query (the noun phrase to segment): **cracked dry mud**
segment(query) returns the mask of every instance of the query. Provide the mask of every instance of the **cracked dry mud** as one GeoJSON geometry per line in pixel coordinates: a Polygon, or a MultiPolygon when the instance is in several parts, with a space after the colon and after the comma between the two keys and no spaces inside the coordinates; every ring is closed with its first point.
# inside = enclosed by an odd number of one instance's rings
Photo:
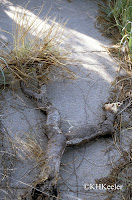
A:
{"type": "Polygon", "coordinates": [[[82,128],[76,130],[76,132],[67,134],[66,135],[61,131],[60,124],[60,115],[58,111],[55,107],[48,99],[46,85],[41,86],[41,92],[40,94],[34,93],[31,89],[27,88],[25,84],[21,80],[21,89],[24,94],[28,97],[35,100],[39,109],[45,113],[46,113],[45,133],[48,139],[48,142],[44,157],[45,163],[45,164],[41,170],[40,176],[40,180],[37,184],[33,190],[32,195],[32,199],[45,199],[49,200],[58,198],[57,189],[57,182],[59,175],[61,159],[63,154],[66,147],[70,145],[70,146],[79,145],[83,143],[88,142],[95,139],[100,136],[111,135],[114,133],[114,128],[113,124],[114,124],[115,115],[116,114],[107,112],[106,115],[105,120],[100,124],[95,127],[80,127],[82,128]]]}
{"type": "MultiPolygon", "coordinates": [[[[103,38],[95,26],[98,13],[97,8],[97,4],[100,0],[73,0],[70,4],[68,1],[50,0],[45,3],[44,12],[40,14],[40,21],[51,7],[50,15],[57,15],[57,20],[62,19],[70,19],[67,23],[65,35],[71,35],[67,39],[67,44],[69,44],[73,53],[73,57],[79,59],[81,63],[81,68],[70,66],[78,75],[78,80],[56,80],[47,85],[47,95],[51,105],[55,106],[56,112],[60,113],[60,124],[58,130],[61,131],[61,135],[65,142],[65,136],[67,141],[67,147],[62,157],[65,144],[64,142],[59,155],[56,171],[60,170],[53,185],[58,182],[58,186],[60,193],[60,199],[67,200],[79,199],[77,200],[87,199],[102,200],[107,198],[103,191],[84,191],[84,183],[95,183],[95,179],[99,179],[108,175],[111,168],[111,163],[114,164],[121,155],[113,145],[111,137],[98,137],[107,133],[112,133],[114,115],[110,113],[106,113],[105,122],[104,119],[104,112],[102,107],[109,99],[111,83],[116,75],[117,65],[107,52],[106,47],[110,45],[111,41],[107,38],[103,38]],[[77,147],[76,144],[83,144],[77,147]]],[[[40,110],[34,101],[26,97],[21,91],[18,84],[15,91],[7,90],[3,91],[0,99],[1,103],[1,161],[0,166],[1,170],[0,174],[1,178],[0,198],[18,200],[25,196],[27,200],[31,198],[31,194],[37,195],[42,193],[38,190],[45,185],[37,185],[36,180],[40,179],[40,174],[43,165],[39,165],[37,161],[45,162],[44,157],[48,147],[47,145],[50,141],[49,130],[47,136],[44,134],[46,126],[45,125],[47,118],[40,110]],[[30,146],[34,146],[38,153],[42,151],[39,159],[36,154],[32,158],[25,147],[20,145],[24,142],[29,142],[29,138],[31,142],[30,146]]],[[[8,1],[1,1],[1,8],[0,16],[2,29],[11,32],[12,25],[12,14],[17,6],[23,6],[24,1],[17,1],[12,0],[8,1]]],[[[31,8],[42,5],[43,0],[33,1],[28,5],[28,9],[32,12],[31,8]]],[[[11,41],[10,37],[3,33],[1,36],[3,40],[11,41]]],[[[51,193],[56,196],[58,192],[55,187],[51,187],[51,193]]],[[[125,146],[129,143],[125,140],[125,146]]],[[[35,150],[32,147],[32,155],[35,150]]],[[[49,179],[48,185],[52,179],[49,179]]]]}

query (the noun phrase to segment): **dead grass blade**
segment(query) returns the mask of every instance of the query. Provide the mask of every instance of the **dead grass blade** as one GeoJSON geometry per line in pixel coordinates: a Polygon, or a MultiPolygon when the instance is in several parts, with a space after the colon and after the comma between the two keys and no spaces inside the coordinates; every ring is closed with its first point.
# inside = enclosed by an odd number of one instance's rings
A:
{"type": "Polygon", "coordinates": [[[15,11],[14,20],[16,23],[13,24],[13,33],[11,34],[13,38],[12,46],[12,50],[6,46],[0,50],[0,55],[2,59],[0,61],[1,67],[1,71],[4,78],[4,73],[11,73],[14,78],[18,80],[22,80],[25,82],[29,81],[31,82],[35,80],[39,82],[40,85],[47,82],[47,81],[52,80],[55,76],[58,78],[65,78],[63,77],[74,79],[76,78],[76,74],[69,68],[73,61],[70,57],[70,52],[63,48],[62,49],[63,38],[65,23],[62,24],[56,23],[56,19],[51,20],[51,17],[45,16],[43,21],[39,17],[43,7],[40,9],[37,15],[35,15],[26,9],[27,5],[24,9],[20,8],[15,11]],[[11,70],[9,72],[7,68],[11,70]]]}

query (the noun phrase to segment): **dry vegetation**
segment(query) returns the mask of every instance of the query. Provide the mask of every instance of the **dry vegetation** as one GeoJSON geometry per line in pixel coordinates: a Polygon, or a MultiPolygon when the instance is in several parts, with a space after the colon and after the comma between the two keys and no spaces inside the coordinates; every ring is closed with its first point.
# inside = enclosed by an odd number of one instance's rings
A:
{"type": "MultiPolygon", "coordinates": [[[[39,18],[40,10],[33,20],[28,20],[30,19],[26,17],[30,14],[24,8],[23,11],[19,17],[19,12],[16,12],[17,23],[13,25],[13,34],[12,32],[13,42],[10,48],[7,44],[4,44],[0,50],[0,62],[1,80],[0,84],[4,85],[9,84],[7,77],[11,76],[11,80],[21,80],[27,83],[35,81],[42,85],[48,81],[52,81],[55,76],[59,77],[75,78],[75,73],[69,69],[69,65],[72,63],[69,52],[60,47],[63,41],[64,24],[61,26],[56,24],[54,19],[48,28],[47,28],[46,24],[50,22],[50,18],[46,16],[43,21],[36,25],[36,20],[39,18]],[[36,32],[38,29],[38,27],[43,27],[39,29],[36,36],[36,32]],[[44,27],[41,23],[45,23],[44,27]]],[[[132,96],[132,65],[131,54],[129,46],[130,43],[126,42],[127,36],[123,38],[123,39],[118,47],[109,49],[111,53],[120,59],[120,70],[123,69],[126,73],[122,76],[118,76],[113,84],[113,90],[115,95],[113,95],[113,102],[119,101],[120,102],[127,102],[125,110],[131,108],[132,96]]],[[[131,166],[131,151],[127,154],[123,154],[123,158],[126,162],[121,163],[113,169],[109,177],[104,179],[109,185],[119,181],[119,175],[121,171],[125,170],[131,166]]],[[[25,147],[29,153],[41,163],[44,151],[43,153],[39,147],[33,140],[29,140],[27,144],[23,142],[21,145],[25,147]]],[[[112,30],[111,33],[116,29],[110,28],[111,24],[114,22],[112,16],[108,23],[108,17],[104,19],[103,17],[99,19],[101,19],[104,24],[107,24],[107,30],[112,30]]],[[[124,195],[127,200],[131,194],[130,188],[131,184],[131,177],[127,177],[126,194],[128,197],[124,195]]],[[[120,119],[117,125],[117,130],[120,129],[120,119]]],[[[111,16],[109,12],[111,10],[106,10],[108,11],[107,15],[111,16]]],[[[118,27],[115,26],[117,31],[118,27]]],[[[99,179],[99,183],[101,182],[99,179]]],[[[104,183],[103,179],[102,181],[104,183]]]]}
{"type": "Polygon", "coordinates": [[[56,21],[46,16],[42,21],[39,17],[40,13],[41,13],[42,9],[38,11],[37,15],[34,15],[34,19],[31,15],[30,11],[22,7],[21,14],[19,9],[15,11],[14,19],[16,23],[13,24],[13,32],[8,34],[12,34],[13,42],[10,47],[3,43],[3,44],[0,50],[0,63],[1,79],[2,77],[1,84],[5,84],[9,82],[7,77],[11,75],[15,80],[22,80],[27,83],[27,82],[38,81],[40,85],[49,81],[53,80],[54,77],[62,78],[63,77],[75,79],[75,73],[69,69],[69,65],[72,63],[72,59],[70,57],[70,50],[62,48],[62,44],[64,39],[63,35],[64,31],[65,23],[57,24],[56,21]]]}
{"type": "Polygon", "coordinates": [[[115,95],[113,95],[113,100],[114,102],[118,101],[122,103],[123,103],[129,100],[128,104],[131,104],[132,94],[132,2],[129,0],[102,0],[99,5],[99,12],[100,14],[98,18],[98,21],[101,25],[101,30],[107,34],[107,35],[110,34],[114,39],[116,38],[113,43],[118,43],[107,50],[109,50],[109,51],[112,55],[118,61],[119,65],[119,73],[116,78],[116,79],[113,84],[113,90],[115,93],[115,95]]]}
{"type": "MultiPolygon", "coordinates": [[[[124,200],[130,200],[132,195],[131,187],[132,185],[131,168],[132,170],[132,147],[131,145],[132,141],[130,141],[130,146],[129,151],[126,151],[125,146],[122,147],[122,143],[120,142],[121,132],[125,130],[131,131],[132,129],[131,125],[132,115],[132,56],[132,2],[129,0],[102,0],[99,6],[99,11],[100,15],[97,22],[101,24],[101,30],[107,34],[111,35],[114,40],[114,43],[118,43],[112,47],[108,49],[114,58],[118,61],[119,65],[119,69],[118,74],[115,80],[112,85],[112,91],[111,102],[120,102],[122,105],[120,110],[117,114],[115,125],[116,130],[114,139],[114,143],[117,149],[118,145],[118,149],[121,155],[121,157],[117,164],[115,164],[109,176],[102,179],[96,181],[100,183],[102,182],[108,184],[122,184],[124,189],[119,196],[124,200]],[[129,120],[126,125],[123,121],[124,120],[122,114],[124,114],[124,110],[130,116],[129,120]]],[[[113,190],[108,195],[108,200],[113,199],[113,190]]],[[[115,190],[114,193],[118,193],[115,190]]]]}
{"type": "MultiPolygon", "coordinates": [[[[63,47],[65,23],[56,23],[55,19],[51,19],[51,18],[47,16],[42,20],[39,17],[42,9],[38,11],[37,15],[33,14],[33,18],[31,12],[27,10],[27,4],[24,8],[20,8],[15,11],[13,28],[13,32],[8,34],[12,34],[13,41],[11,45],[6,44],[1,41],[2,45],[0,49],[0,79],[1,77],[0,85],[5,87],[7,85],[5,84],[12,85],[12,83],[17,81],[27,85],[33,86],[35,81],[39,88],[43,85],[50,81],[53,81],[54,79],[65,78],[76,79],[76,74],[70,70],[70,65],[76,62],[70,57],[70,50],[63,47]]],[[[30,137],[25,141],[18,139],[13,143],[16,143],[15,147],[21,154],[25,154],[25,157],[30,157],[31,159],[35,159],[37,163],[36,167],[41,169],[43,172],[40,180],[40,177],[32,183],[30,191],[32,187],[32,199],[37,199],[39,195],[45,196],[49,196],[46,198],[51,199],[52,194],[57,195],[55,192],[56,185],[59,169],[59,161],[57,161],[61,159],[61,149],[56,156],[52,155],[52,151],[54,151],[56,155],[56,150],[52,149],[55,148],[60,142],[62,137],[66,140],[63,134],[58,133],[59,128],[55,129],[57,131],[49,130],[55,127],[55,116],[51,116],[49,121],[50,125],[46,127],[46,131],[51,124],[51,126],[47,132],[47,134],[56,133],[58,141],[58,144],[56,145],[55,140],[56,142],[55,136],[51,135],[47,138],[49,139],[48,144],[49,145],[45,152],[42,149],[40,145],[36,142],[35,138],[30,137]],[[42,187],[46,189],[42,189],[47,192],[46,194],[38,189],[42,187]],[[53,176],[52,180],[49,179],[53,176]],[[56,167],[58,164],[58,168],[56,167]]],[[[51,111],[49,115],[56,111],[54,107],[49,103],[44,102],[45,108],[49,111],[51,111]],[[48,107],[52,107],[51,109],[48,107]]],[[[59,124],[58,117],[57,120],[57,124],[59,124]]],[[[47,98],[43,99],[47,101],[47,98]]]]}

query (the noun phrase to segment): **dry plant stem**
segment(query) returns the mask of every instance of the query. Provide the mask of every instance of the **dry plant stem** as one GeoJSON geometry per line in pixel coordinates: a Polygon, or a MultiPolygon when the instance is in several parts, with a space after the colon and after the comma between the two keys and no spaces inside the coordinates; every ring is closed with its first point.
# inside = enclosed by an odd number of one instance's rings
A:
{"type": "Polygon", "coordinates": [[[40,199],[41,197],[46,199],[50,199],[50,200],[57,196],[57,191],[56,186],[58,179],[60,164],[60,162],[61,158],[66,146],[66,138],[61,131],[59,127],[60,125],[60,116],[58,111],[55,107],[55,106],[50,103],[47,97],[46,85],[42,86],[41,94],[37,94],[28,89],[22,81],[21,83],[21,88],[24,94],[30,98],[31,98],[35,99],[39,108],[45,112],[46,112],[47,117],[46,122],[46,134],[48,139],[48,143],[45,155],[45,159],[46,163],[44,169],[42,169],[40,176],[40,183],[37,184],[36,187],[32,193],[32,199],[40,199]],[[43,192],[42,193],[38,192],[38,190],[43,192]]]}

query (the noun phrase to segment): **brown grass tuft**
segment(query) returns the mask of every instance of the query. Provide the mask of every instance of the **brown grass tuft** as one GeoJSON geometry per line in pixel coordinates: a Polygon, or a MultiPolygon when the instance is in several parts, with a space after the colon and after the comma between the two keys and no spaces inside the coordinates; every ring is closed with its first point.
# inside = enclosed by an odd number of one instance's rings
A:
{"type": "Polygon", "coordinates": [[[3,59],[0,59],[0,69],[4,74],[7,73],[12,74],[14,78],[18,80],[22,80],[27,83],[27,81],[38,81],[40,85],[47,82],[52,80],[55,77],[61,78],[64,77],[68,78],[75,79],[75,73],[68,68],[72,64],[72,59],[70,59],[70,51],[62,48],[62,44],[64,39],[63,36],[64,31],[65,23],[56,23],[55,19],[53,20],[46,16],[42,21],[39,17],[42,10],[41,8],[36,16],[25,8],[20,8],[15,11],[14,20],[16,23],[13,24],[13,31],[12,35],[13,39],[12,47],[10,48],[6,45],[0,49],[0,57],[3,59]]]}

